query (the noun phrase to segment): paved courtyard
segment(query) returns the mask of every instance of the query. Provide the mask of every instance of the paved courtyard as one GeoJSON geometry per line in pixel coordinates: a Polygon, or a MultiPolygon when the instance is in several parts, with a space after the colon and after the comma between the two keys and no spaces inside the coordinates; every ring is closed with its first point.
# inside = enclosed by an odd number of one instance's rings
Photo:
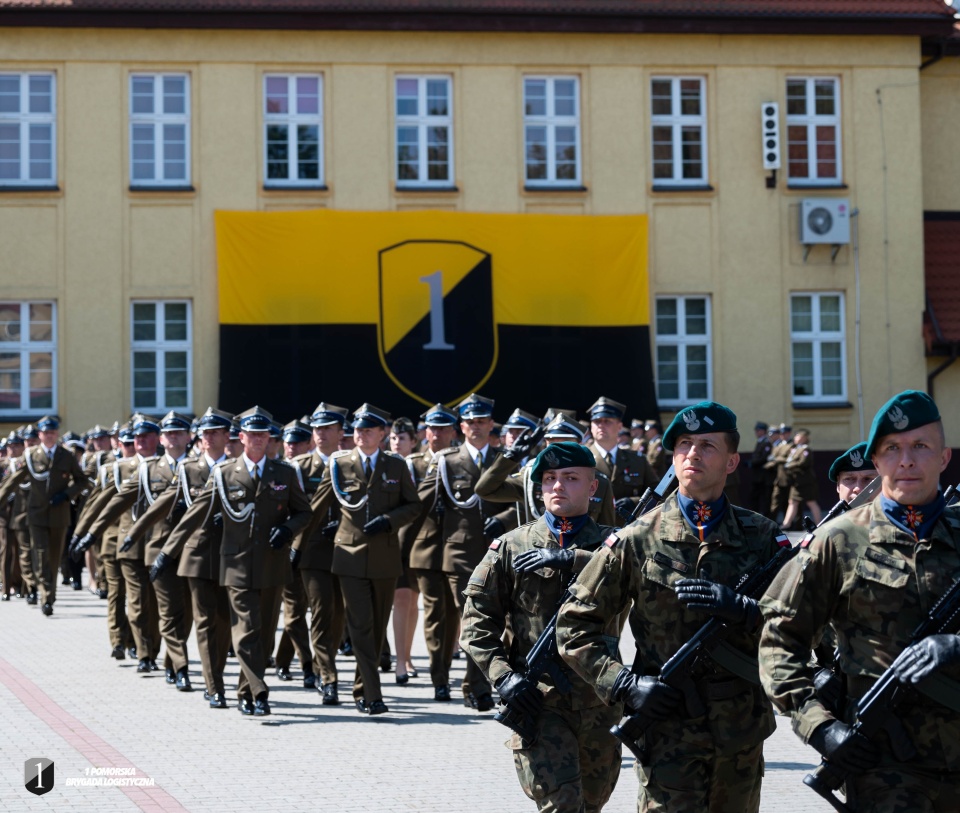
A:
{"type": "MultiPolygon", "coordinates": [[[[363,717],[350,705],[321,707],[318,694],[302,688],[298,669],[293,683],[283,683],[270,674],[272,717],[244,718],[237,711],[232,693],[230,710],[211,710],[202,699],[202,677],[192,640],[191,679],[200,690],[186,695],[165,684],[162,672],[137,676],[135,661],[110,659],[105,619],[106,603],[86,592],[62,591],[51,619],[19,599],[0,605],[0,810],[5,811],[228,811],[473,811],[533,811],[536,807],[520,792],[509,751],[503,746],[508,729],[457,704],[433,702],[421,629],[416,632],[414,660],[422,676],[398,687],[392,674],[385,676],[384,694],[391,713],[378,718],[363,717]],[[24,788],[24,761],[42,758],[54,760],[55,788],[37,797],[24,788]],[[99,780],[95,769],[120,769],[112,779],[138,779],[142,784],[121,788],[77,784],[79,780],[99,780]]],[[[830,811],[829,806],[802,784],[802,776],[815,765],[814,752],[800,744],[782,718],[777,731],[767,743],[763,813],[830,811]]],[[[628,753],[616,791],[606,811],[635,811],[636,780],[628,753]]],[[[341,658],[341,696],[350,697],[344,680],[352,679],[353,659],[341,658]]],[[[455,699],[463,672],[463,661],[454,661],[453,684],[455,699]]],[[[238,668],[235,658],[228,661],[227,688],[235,685],[238,668]]],[[[632,657],[632,642],[624,642],[625,655],[632,657]]]]}

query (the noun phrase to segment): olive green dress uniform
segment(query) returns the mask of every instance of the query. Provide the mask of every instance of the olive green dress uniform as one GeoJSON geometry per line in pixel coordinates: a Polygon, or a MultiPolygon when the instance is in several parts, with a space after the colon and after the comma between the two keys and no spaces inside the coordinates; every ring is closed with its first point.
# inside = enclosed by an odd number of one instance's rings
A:
{"type": "Polygon", "coordinates": [[[636,503],[647,488],[658,485],[659,479],[645,457],[632,449],[615,448],[613,462],[609,462],[609,453],[597,445],[593,443],[590,447],[595,459],[597,471],[610,479],[614,502],[623,498],[630,498],[636,503]]]}
{"type": "Polygon", "coordinates": [[[765,468],[775,471],[770,506],[770,517],[776,519],[779,514],[785,513],[789,499],[790,489],[790,479],[785,467],[787,461],[793,448],[793,444],[787,441],[783,441],[774,446],[765,468]]]}
{"type": "MultiPolygon", "coordinates": [[[[573,687],[569,693],[560,693],[547,673],[539,677],[538,688],[544,695],[544,706],[537,720],[537,738],[528,743],[515,733],[505,743],[513,753],[518,777],[527,796],[537,802],[538,810],[559,813],[598,813],[610,798],[622,767],[620,743],[608,731],[623,715],[623,704],[603,702],[591,684],[564,666],[573,687]]],[[[558,544],[543,516],[495,540],[472,575],[465,592],[461,645],[493,684],[510,672],[523,672],[526,657],[551,618],[566,587],[570,575],[551,568],[525,572],[515,572],[513,562],[518,554],[537,548],[558,548],[558,544]],[[505,650],[502,639],[508,620],[513,632],[509,652],[505,650]]],[[[591,520],[563,546],[575,550],[573,573],[581,571],[612,528],[602,528],[591,520]]],[[[619,618],[613,614],[606,619],[604,634],[614,643],[620,634],[619,618]]]]}
{"type": "MultiPolygon", "coordinates": [[[[567,603],[559,615],[557,638],[561,655],[584,679],[595,684],[599,697],[610,702],[616,678],[624,666],[605,628],[610,618],[622,613],[632,600],[635,606],[630,618],[637,647],[634,673],[653,676],[696,633],[709,616],[686,609],[677,598],[673,586],[681,579],[702,577],[731,587],[750,569],[771,559],[778,549],[776,524],[745,509],[728,505],[716,528],[702,542],[684,519],[675,493],[660,506],[607,539],[571,589],[574,600],[567,603]]],[[[640,781],[638,811],[758,811],[763,770],[762,743],[775,729],[772,707],[760,687],[709,662],[694,677],[707,714],[690,719],[682,708],[676,718],[659,722],[649,729],[642,745],[647,756],[636,765],[640,781]]],[[[726,643],[750,658],[756,654],[759,631],[751,633],[735,626],[726,643]]]]}
{"type": "MultiPolygon", "coordinates": [[[[8,533],[8,526],[12,513],[13,502],[16,495],[12,494],[0,501],[0,579],[3,589],[3,600],[7,600],[11,589],[15,587],[19,593],[21,582],[18,554],[18,541],[15,533],[8,533]]],[[[0,484],[7,475],[10,465],[9,459],[0,459],[0,484]]]]}
{"type": "MultiPolygon", "coordinates": [[[[295,541],[293,547],[301,553],[298,569],[311,613],[310,624],[310,636],[313,648],[313,672],[320,676],[321,685],[337,684],[338,678],[336,658],[345,628],[345,607],[339,577],[331,573],[334,551],[334,535],[324,536],[322,532],[324,526],[340,519],[341,511],[339,503],[334,501],[323,511],[314,513],[309,524],[295,541]]],[[[323,478],[326,465],[318,450],[294,458],[294,463],[300,467],[307,498],[313,499],[323,478]]]]}
{"type": "Polygon", "coordinates": [[[282,588],[292,577],[288,549],[273,550],[268,541],[273,527],[284,525],[296,536],[310,521],[310,508],[294,466],[279,460],[263,458],[261,475],[256,483],[247,468],[245,455],[237,459],[219,463],[168,541],[175,546],[183,536],[189,537],[217,512],[223,513],[219,563],[219,582],[226,589],[230,610],[233,647],[241,667],[237,698],[257,698],[269,692],[264,679],[267,655],[273,631],[269,629],[282,588]]]}
{"type": "Polygon", "coordinates": [[[347,626],[356,661],[353,697],[369,704],[382,698],[379,671],[380,654],[384,643],[397,578],[401,572],[398,529],[418,518],[421,508],[409,471],[403,458],[390,452],[379,451],[368,481],[359,450],[355,448],[334,453],[311,502],[313,511],[323,517],[339,501],[342,508],[340,523],[334,540],[331,573],[339,578],[346,611],[347,626]],[[373,535],[364,534],[363,529],[366,522],[384,514],[390,519],[390,530],[373,535]]]}
{"type": "MultiPolygon", "coordinates": [[[[818,726],[835,718],[815,693],[809,652],[828,623],[838,638],[838,668],[846,680],[848,723],[854,722],[849,711],[910,643],[911,634],[960,573],[960,505],[947,507],[931,531],[921,539],[892,523],[883,510],[880,498],[848,512],[817,531],[812,541],[782,570],[760,603],[766,621],[760,641],[760,672],[764,687],[777,709],[791,717],[794,731],[807,743],[818,726]]],[[[881,749],[880,766],[847,781],[848,802],[864,813],[927,813],[960,810],[960,714],[914,691],[907,693],[896,713],[918,754],[907,764],[896,761],[884,736],[871,741],[881,749]]],[[[955,681],[960,679],[960,666],[947,666],[940,674],[955,681]]]]}
{"type": "Polygon", "coordinates": [[[800,502],[816,501],[818,497],[818,487],[816,475],[814,469],[814,456],[808,444],[798,444],[792,448],[784,464],[784,469],[790,484],[789,495],[789,501],[800,502]]]}
{"type": "Polygon", "coordinates": [[[661,435],[657,435],[647,441],[644,454],[650,466],[658,480],[664,476],[671,463],[671,457],[663,448],[661,435]]]}
{"type": "MultiPolygon", "coordinates": [[[[769,515],[775,472],[766,466],[767,461],[772,453],[773,447],[768,435],[764,434],[757,441],[749,463],[752,475],[751,496],[753,510],[765,515],[769,515]]],[[[766,431],[767,425],[759,421],[755,427],[766,431]]]]}
{"type": "Polygon", "coordinates": [[[57,444],[49,456],[42,444],[26,449],[18,467],[0,484],[0,501],[6,499],[21,483],[30,482],[29,495],[27,499],[27,519],[30,531],[30,543],[33,554],[33,570],[39,583],[41,603],[52,605],[56,599],[57,576],[67,530],[71,523],[71,501],[90,485],[74,454],[57,444]],[[69,499],[51,506],[51,498],[64,492],[69,499]]]}
{"type": "MultiPolygon", "coordinates": [[[[27,509],[27,499],[29,494],[30,486],[29,481],[20,483],[8,498],[12,501],[7,528],[8,536],[16,541],[21,577],[24,587],[28,595],[35,596],[39,583],[34,570],[27,509]]],[[[23,457],[9,460],[8,474],[12,474],[15,467],[23,464],[23,457]]]]}

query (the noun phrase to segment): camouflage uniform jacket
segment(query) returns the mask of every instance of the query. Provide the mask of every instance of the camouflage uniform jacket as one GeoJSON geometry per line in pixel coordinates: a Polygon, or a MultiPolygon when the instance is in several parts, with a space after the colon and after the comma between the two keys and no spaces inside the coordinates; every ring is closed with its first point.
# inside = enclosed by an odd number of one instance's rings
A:
{"type": "MultiPolygon", "coordinates": [[[[494,684],[508,672],[523,670],[526,655],[536,642],[555,611],[571,576],[551,568],[517,574],[512,562],[519,553],[536,548],[558,548],[544,517],[522,526],[494,541],[470,578],[465,594],[461,642],[464,649],[494,684]],[[513,633],[508,654],[502,640],[508,617],[513,633]]],[[[604,705],[591,686],[565,667],[574,691],[561,695],[548,675],[541,675],[539,685],[547,704],[575,711],[604,705]]],[[[589,519],[570,543],[575,555],[573,573],[581,572],[603,539],[613,529],[601,527],[589,519]]],[[[616,651],[619,619],[613,614],[606,624],[607,640],[612,652],[616,651]]]]}
{"type": "MultiPolygon", "coordinates": [[[[561,656],[592,684],[603,699],[610,700],[616,677],[624,667],[607,642],[606,620],[621,614],[632,599],[634,606],[630,619],[637,645],[636,674],[653,675],[697,632],[710,616],[685,609],[675,596],[674,583],[683,578],[704,578],[733,587],[744,573],[770,559],[778,549],[776,525],[758,514],[730,505],[715,530],[701,543],[682,516],[676,494],[639,520],[608,538],[572,588],[574,599],[561,610],[557,635],[561,656]]],[[[773,709],[759,686],[734,676],[708,659],[693,676],[708,714],[690,719],[682,709],[677,719],[658,724],[656,734],[731,753],[762,742],[774,731],[773,709]]],[[[759,635],[736,627],[726,643],[748,656],[756,655],[759,635]]]]}
{"type": "MultiPolygon", "coordinates": [[[[908,644],[911,634],[960,573],[960,506],[947,508],[928,539],[920,540],[888,521],[878,500],[850,511],[819,530],[811,544],[783,569],[760,602],[766,621],[761,638],[760,657],[761,679],[776,707],[792,717],[794,730],[806,742],[818,726],[834,717],[814,695],[810,662],[811,644],[829,622],[838,638],[840,668],[845,675],[850,702],[862,696],[908,644]]],[[[910,694],[899,707],[899,716],[919,755],[909,764],[919,770],[960,771],[960,715],[918,694],[910,694]]],[[[942,673],[957,680],[960,667],[951,667],[942,673]]]]}

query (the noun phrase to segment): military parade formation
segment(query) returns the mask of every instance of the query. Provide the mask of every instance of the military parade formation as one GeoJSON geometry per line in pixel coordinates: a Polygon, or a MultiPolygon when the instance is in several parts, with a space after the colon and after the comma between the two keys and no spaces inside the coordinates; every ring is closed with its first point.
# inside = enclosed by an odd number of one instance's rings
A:
{"type": "Polygon", "coordinates": [[[828,469],[838,502],[823,515],[809,430],[756,422],[748,508],[740,506],[738,417],[727,406],[707,400],[680,410],[664,431],[655,418],[624,424],[627,406],[602,396],[585,411],[552,407],[542,418],[518,407],[501,426],[494,422],[495,402],[474,392],[453,409],[437,403],[413,422],[367,403],[352,411],[328,402],[283,426],[258,405],[235,416],[212,407],[195,419],[175,412],[64,435],[54,414],[8,434],[0,458],[0,577],[3,602],[18,598],[53,616],[59,587],[80,590],[85,565],[91,592],[107,602],[109,655],[136,659],[139,674],[160,671],[178,692],[192,692],[188,640],[194,631],[208,705],[215,710],[230,707],[224,669],[231,654],[240,666],[234,704],[245,717],[270,716],[268,669],[287,682],[296,657],[306,687],[323,706],[341,706],[341,689],[365,717],[389,714],[381,682],[390,671],[399,686],[418,676],[409,655],[421,611],[435,702],[452,701],[451,661],[463,658],[462,703],[505,724],[520,786],[541,811],[588,813],[604,809],[619,779],[623,746],[636,757],[638,811],[759,811],[764,771],[763,747],[780,713],[821,761],[804,782],[835,810],[877,813],[960,811],[960,508],[939,479],[951,460],[939,409],[929,395],[911,390],[897,394],[875,414],[868,438],[838,457],[828,469]],[[625,662],[619,644],[627,623],[637,646],[633,662],[625,662]],[[356,660],[352,683],[340,683],[338,657],[356,660]],[[794,544],[786,534],[802,520],[807,533],[794,544]],[[392,616],[394,653],[386,640],[392,616]]]}

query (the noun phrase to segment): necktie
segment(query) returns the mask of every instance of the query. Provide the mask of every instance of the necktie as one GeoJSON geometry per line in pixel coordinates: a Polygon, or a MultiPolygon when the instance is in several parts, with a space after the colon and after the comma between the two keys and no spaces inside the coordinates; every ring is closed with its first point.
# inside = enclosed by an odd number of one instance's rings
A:
{"type": "Polygon", "coordinates": [[[482,469],[483,460],[481,454],[478,452],[474,460],[474,461],[478,469],[482,469]]]}
{"type": "Polygon", "coordinates": [[[614,460],[612,452],[606,452],[606,461],[611,470],[614,468],[614,460]]]}
{"type": "Polygon", "coordinates": [[[371,458],[367,457],[365,461],[364,470],[366,479],[369,483],[372,475],[372,467],[371,458]]]}
{"type": "Polygon", "coordinates": [[[255,487],[258,485],[260,477],[259,465],[258,464],[253,467],[252,473],[252,477],[255,487]]]}

